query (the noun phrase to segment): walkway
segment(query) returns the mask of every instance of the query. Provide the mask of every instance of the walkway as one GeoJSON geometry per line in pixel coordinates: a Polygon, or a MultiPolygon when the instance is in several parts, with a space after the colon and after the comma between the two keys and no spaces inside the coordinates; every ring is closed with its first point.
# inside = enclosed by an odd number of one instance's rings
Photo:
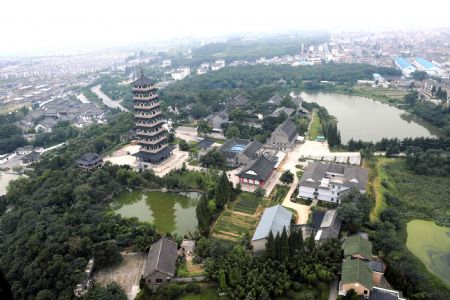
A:
{"type": "Polygon", "coordinates": [[[100,98],[105,105],[111,108],[115,109],[117,108],[123,111],[128,111],[128,109],[124,108],[120,103],[120,101],[115,101],[101,91],[101,85],[97,85],[93,87],[92,86],[91,91],[94,93],[100,98]]]}

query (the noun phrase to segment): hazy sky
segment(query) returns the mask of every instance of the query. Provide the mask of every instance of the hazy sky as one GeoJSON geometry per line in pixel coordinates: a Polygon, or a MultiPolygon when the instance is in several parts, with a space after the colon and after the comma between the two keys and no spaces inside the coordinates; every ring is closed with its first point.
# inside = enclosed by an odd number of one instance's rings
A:
{"type": "Polygon", "coordinates": [[[81,49],[85,45],[126,44],[142,40],[146,42],[177,37],[192,36],[199,37],[241,32],[267,32],[291,29],[296,30],[374,30],[392,28],[450,27],[449,4],[447,0],[406,1],[386,0],[326,0],[310,1],[296,0],[291,1],[281,0],[216,0],[202,1],[163,0],[157,1],[125,0],[0,0],[0,52],[30,52],[48,49],[81,49]]]}

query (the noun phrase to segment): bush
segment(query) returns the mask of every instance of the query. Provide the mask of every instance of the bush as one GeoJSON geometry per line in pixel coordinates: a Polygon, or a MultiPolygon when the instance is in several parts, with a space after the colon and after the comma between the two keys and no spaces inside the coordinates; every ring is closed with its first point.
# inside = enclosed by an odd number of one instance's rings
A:
{"type": "Polygon", "coordinates": [[[188,293],[192,293],[196,294],[200,293],[201,289],[200,285],[197,283],[192,282],[187,284],[186,284],[185,288],[185,292],[188,293]]]}

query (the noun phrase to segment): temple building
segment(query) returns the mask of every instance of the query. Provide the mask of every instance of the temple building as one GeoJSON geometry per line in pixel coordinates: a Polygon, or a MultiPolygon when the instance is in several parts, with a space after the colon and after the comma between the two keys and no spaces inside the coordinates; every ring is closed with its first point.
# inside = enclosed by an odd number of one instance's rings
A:
{"type": "Polygon", "coordinates": [[[136,134],[139,141],[140,151],[135,154],[138,160],[144,164],[144,168],[148,166],[147,164],[156,164],[162,161],[171,155],[173,148],[168,142],[166,135],[166,131],[163,127],[164,122],[159,101],[156,87],[148,78],[144,76],[142,69],[140,77],[132,83],[132,88],[134,103],[134,107],[136,126],[136,134]]]}

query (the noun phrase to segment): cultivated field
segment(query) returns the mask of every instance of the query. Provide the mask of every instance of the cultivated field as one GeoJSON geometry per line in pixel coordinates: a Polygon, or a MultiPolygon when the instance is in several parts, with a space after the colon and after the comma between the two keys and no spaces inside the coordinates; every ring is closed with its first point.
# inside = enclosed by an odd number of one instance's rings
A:
{"type": "Polygon", "coordinates": [[[259,204],[259,199],[252,194],[248,193],[242,193],[235,202],[232,206],[233,210],[236,211],[252,215],[255,213],[257,208],[259,204]]]}
{"type": "Polygon", "coordinates": [[[259,218],[250,215],[232,211],[230,210],[225,210],[221,215],[217,221],[213,229],[212,233],[212,237],[226,240],[235,241],[241,240],[245,235],[247,233],[252,234],[256,227],[258,223],[259,218]]]}

